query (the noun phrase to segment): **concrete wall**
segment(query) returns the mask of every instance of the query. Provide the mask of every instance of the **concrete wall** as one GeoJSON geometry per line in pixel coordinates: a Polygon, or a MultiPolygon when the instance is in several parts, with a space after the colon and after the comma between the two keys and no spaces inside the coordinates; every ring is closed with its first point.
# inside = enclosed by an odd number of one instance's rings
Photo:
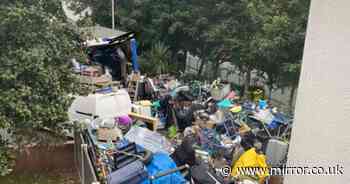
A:
{"type": "Polygon", "coordinates": [[[15,173],[34,173],[47,172],[64,171],[68,171],[75,172],[74,153],[74,142],[69,142],[71,143],[67,143],[54,146],[44,146],[26,147],[24,151],[19,154],[16,158],[16,162],[14,170],[15,173]]]}
{"type": "Polygon", "coordinates": [[[344,175],[340,176],[290,176],[286,177],[285,183],[290,184],[345,184],[350,183],[350,96],[350,11],[350,0],[312,0],[304,54],[303,63],[296,106],[295,117],[295,122],[292,137],[288,161],[290,165],[327,166],[331,166],[337,164],[342,164],[344,171],[344,175]]]}

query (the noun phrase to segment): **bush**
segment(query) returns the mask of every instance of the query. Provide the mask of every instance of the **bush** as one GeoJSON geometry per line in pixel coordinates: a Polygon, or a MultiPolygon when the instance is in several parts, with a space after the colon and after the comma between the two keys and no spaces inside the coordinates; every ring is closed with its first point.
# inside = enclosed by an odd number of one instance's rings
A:
{"type": "Polygon", "coordinates": [[[265,97],[265,91],[263,87],[259,86],[250,86],[248,89],[249,98],[254,101],[258,101],[260,99],[264,99],[265,97]]]}
{"type": "Polygon", "coordinates": [[[13,163],[13,158],[11,153],[7,146],[6,142],[4,140],[0,140],[0,176],[4,176],[8,174],[12,171],[13,163]]]}

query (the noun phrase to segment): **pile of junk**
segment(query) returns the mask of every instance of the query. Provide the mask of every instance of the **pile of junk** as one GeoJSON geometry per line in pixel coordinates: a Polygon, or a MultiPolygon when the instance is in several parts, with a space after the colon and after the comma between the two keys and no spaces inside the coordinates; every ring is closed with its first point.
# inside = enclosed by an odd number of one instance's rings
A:
{"type": "Polygon", "coordinates": [[[89,155],[95,171],[100,182],[109,184],[130,183],[185,183],[204,184],[235,183],[239,184],[282,183],[283,176],[269,176],[268,170],[259,173],[249,174],[241,172],[239,168],[261,168],[282,167],[286,164],[288,147],[292,124],[292,118],[281,112],[277,108],[272,106],[265,99],[253,100],[242,100],[235,91],[231,89],[230,84],[219,79],[210,84],[194,81],[185,84],[169,76],[158,76],[153,78],[129,76],[130,79],[135,78],[136,88],[124,88],[115,90],[111,92],[96,92],[87,96],[80,96],[75,99],[69,111],[70,119],[75,122],[77,128],[88,145],[89,155]]]}
{"type": "Polygon", "coordinates": [[[77,73],[84,78],[83,83],[93,83],[95,89],[87,96],[77,96],[68,111],[70,120],[75,126],[75,131],[87,143],[89,158],[93,166],[93,170],[99,182],[109,184],[146,184],[150,183],[171,184],[191,183],[196,184],[260,184],[264,183],[275,184],[283,183],[283,176],[271,176],[267,168],[282,168],[286,163],[292,124],[292,117],[280,111],[261,96],[250,99],[241,98],[236,91],[232,89],[230,83],[218,79],[210,83],[195,81],[180,81],[169,75],[161,75],[151,78],[140,74],[137,62],[134,34],[130,33],[118,37],[109,39],[103,44],[95,44],[88,47],[91,61],[102,65],[101,69],[73,62],[77,73]],[[266,168],[263,172],[248,173],[242,172],[241,168],[266,168]],[[127,67],[130,60],[132,67],[131,75],[127,75],[128,71],[127,67]],[[119,62],[117,71],[111,63],[119,62]],[[112,62],[102,64],[109,58],[112,62]],[[109,86],[105,84],[116,84],[116,86],[109,86]]]}

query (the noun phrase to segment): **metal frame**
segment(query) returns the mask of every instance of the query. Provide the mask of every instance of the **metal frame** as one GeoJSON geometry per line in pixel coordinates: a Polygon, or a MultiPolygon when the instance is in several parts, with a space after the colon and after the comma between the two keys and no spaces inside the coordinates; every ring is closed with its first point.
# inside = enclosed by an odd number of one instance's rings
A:
{"type": "Polygon", "coordinates": [[[74,133],[75,140],[74,151],[75,161],[75,165],[78,171],[81,182],[81,184],[101,184],[98,180],[94,169],[88,153],[88,148],[81,133],[76,131],[74,133]]]}

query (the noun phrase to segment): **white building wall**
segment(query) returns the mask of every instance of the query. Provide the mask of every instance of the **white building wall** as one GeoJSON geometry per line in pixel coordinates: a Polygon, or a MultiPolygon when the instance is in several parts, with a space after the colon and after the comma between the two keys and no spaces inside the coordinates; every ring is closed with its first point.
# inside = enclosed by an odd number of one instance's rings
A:
{"type": "Polygon", "coordinates": [[[293,130],[289,155],[289,165],[324,166],[332,166],[340,163],[344,170],[344,175],[340,176],[287,176],[285,182],[287,184],[350,184],[350,93],[350,0],[312,0],[311,9],[304,53],[303,63],[295,113],[295,122],[293,130]]]}

